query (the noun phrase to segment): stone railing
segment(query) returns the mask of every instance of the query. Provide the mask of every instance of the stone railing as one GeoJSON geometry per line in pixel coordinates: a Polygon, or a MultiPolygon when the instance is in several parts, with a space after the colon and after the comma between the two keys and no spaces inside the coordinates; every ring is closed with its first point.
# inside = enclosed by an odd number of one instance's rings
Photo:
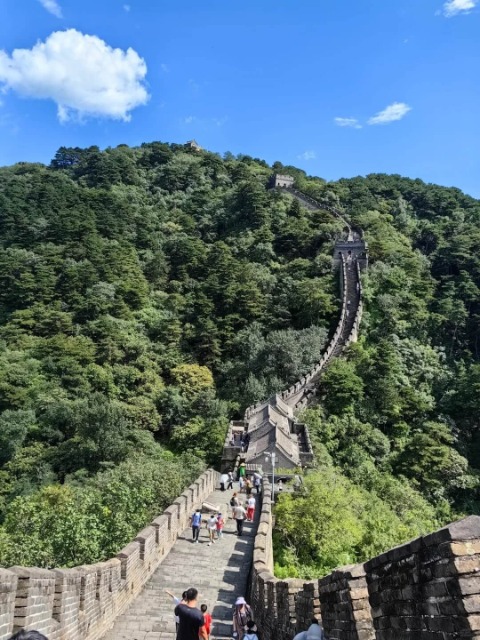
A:
{"type": "Polygon", "coordinates": [[[365,563],[340,568],[319,579],[307,581],[295,579],[279,580],[273,574],[271,486],[266,482],[258,530],[255,541],[249,594],[256,621],[261,629],[263,640],[290,640],[297,633],[307,628],[312,618],[321,619],[328,640],[452,640],[480,638],[480,516],[470,516],[429,535],[421,537],[391,550],[365,563]]]}
{"type": "Polygon", "coordinates": [[[68,569],[47,569],[16,567],[0,570],[0,640],[7,640],[13,631],[23,628],[39,630],[51,640],[98,640],[113,624],[116,618],[138,595],[149,578],[161,563],[187,525],[189,517],[194,509],[201,504],[214,489],[218,481],[218,473],[210,468],[184,491],[178,498],[115,557],[104,562],[68,569]]]}

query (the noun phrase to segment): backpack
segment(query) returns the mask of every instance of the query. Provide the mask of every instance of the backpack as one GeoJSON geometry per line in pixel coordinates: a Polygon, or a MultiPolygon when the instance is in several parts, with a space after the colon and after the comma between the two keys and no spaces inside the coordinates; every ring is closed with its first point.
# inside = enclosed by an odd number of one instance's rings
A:
{"type": "Polygon", "coordinates": [[[230,505],[231,507],[235,506],[235,499],[232,497],[230,501],[230,505]]]}

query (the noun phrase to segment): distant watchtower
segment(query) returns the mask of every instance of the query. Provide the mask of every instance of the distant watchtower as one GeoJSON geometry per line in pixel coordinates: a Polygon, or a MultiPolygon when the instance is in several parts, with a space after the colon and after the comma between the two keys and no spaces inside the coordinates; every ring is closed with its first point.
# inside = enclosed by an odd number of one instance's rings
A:
{"type": "Polygon", "coordinates": [[[292,188],[295,180],[293,176],[278,174],[274,174],[272,177],[272,185],[274,189],[278,187],[283,188],[292,188]]]}
{"type": "Polygon", "coordinates": [[[185,148],[188,148],[195,151],[201,151],[202,149],[200,145],[195,141],[197,140],[190,140],[185,143],[185,148]]]}

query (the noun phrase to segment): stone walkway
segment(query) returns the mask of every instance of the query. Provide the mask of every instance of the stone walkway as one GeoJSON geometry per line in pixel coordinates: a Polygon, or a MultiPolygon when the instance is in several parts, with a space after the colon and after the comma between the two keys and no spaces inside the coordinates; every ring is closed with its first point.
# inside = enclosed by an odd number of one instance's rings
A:
{"type": "MultiPolygon", "coordinates": [[[[174,606],[171,598],[164,592],[166,588],[178,597],[191,585],[199,590],[199,604],[206,603],[213,618],[211,638],[232,638],[231,622],[234,602],[239,595],[246,595],[247,581],[251,564],[256,524],[245,523],[242,537],[236,536],[236,524],[234,520],[225,518],[224,538],[209,547],[207,529],[201,528],[199,545],[191,542],[191,529],[186,530],[152,576],[139,596],[116,621],[114,627],[104,636],[103,640],[175,640],[174,606]]],[[[208,497],[207,502],[219,506],[224,517],[232,512],[228,504],[233,492],[217,490],[208,497]]],[[[260,513],[257,507],[256,516],[260,513]]]]}

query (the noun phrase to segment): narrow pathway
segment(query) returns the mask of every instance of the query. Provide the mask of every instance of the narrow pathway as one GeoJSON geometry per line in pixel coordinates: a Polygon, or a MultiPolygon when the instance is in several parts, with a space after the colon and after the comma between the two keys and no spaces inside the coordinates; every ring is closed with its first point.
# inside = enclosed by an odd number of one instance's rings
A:
{"type": "MultiPolygon", "coordinates": [[[[225,518],[224,538],[209,546],[206,528],[201,529],[199,545],[191,542],[191,529],[187,529],[178,540],[168,555],[160,565],[138,597],[116,621],[114,627],[104,636],[103,640],[175,640],[175,626],[172,600],[165,592],[166,588],[178,597],[191,585],[199,590],[199,604],[206,603],[213,618],[212,638],[232,638],[231,622],[234,602],[239,595],[246,595],[247,584],[252,558],[256,524],[245,523],[242,537],[237,537],[235,520],[225,518]]],[[[207,502],[219,506],[224,517],[232,512],[228,504],[233,492],[217,490],[208,497],[207,502]]],[[[256,518],[260,511],[257,507],[256,518]]]]}

